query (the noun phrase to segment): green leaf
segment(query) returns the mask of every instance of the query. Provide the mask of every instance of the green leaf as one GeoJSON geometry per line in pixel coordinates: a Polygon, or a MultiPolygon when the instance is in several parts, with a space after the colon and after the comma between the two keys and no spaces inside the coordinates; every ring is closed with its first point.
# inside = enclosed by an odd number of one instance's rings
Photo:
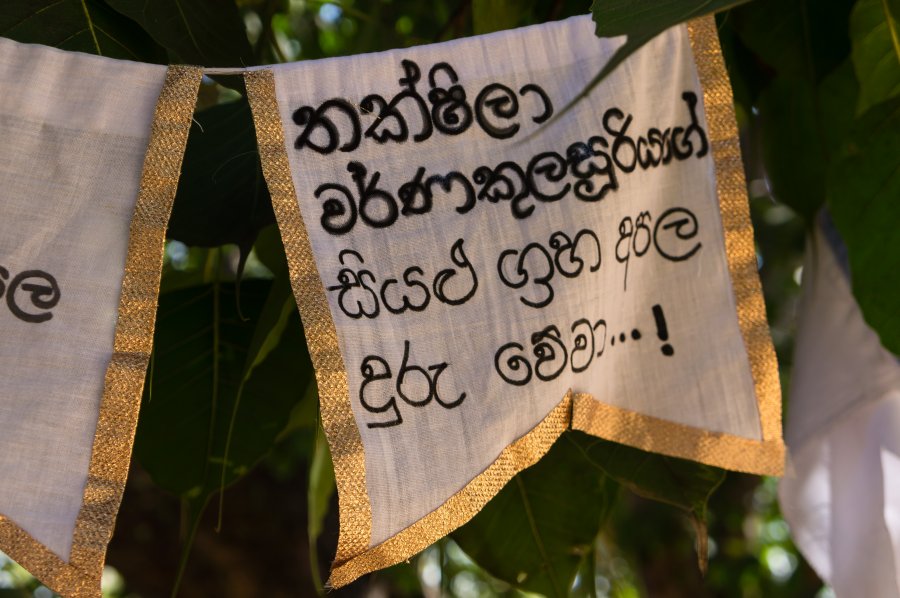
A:
{"type": "Polygon", "coordinates": [[[215,106],[197,113],[188,139],[182,175],[180,179],[167,235],[192,246],[213,247],[233,242],[246,249],[252,245],[259,231],[275,222],[271,200],[263,177],[250,110],[245,98],[236,102],[215,106]]]}
{"type": "Polygon", "coordinates": [[[616,493],[616,485],[590,465],[582,451],[565,437],[572,433],[567,432],[537,464],[519,474],[466,525],[453,533],[453,538],[470,557],[496,577],[524,590],[557,597],[567,596],[575,576],[611,509],[616,493]]]}
{"type": "Polygon", "coordinates": [[[760,96],[757,103],[759,114],[759,123],[762,133],[761,144],[766,173],[775,199],[787,204],[809,220],[825,201],[825,177],[828,166],[828,158],[823,131],[820,126],[814,88],[807,81],[800,79],[777,78],[760,96]]]}
{"type": "Polygon", "coordinates": [[[860,117],[844,146],[828,177],[828,202],[833,219],[847,246],[854,294],[866,321],[878,334],[883,345],[895,354],[900,355],[900,232],[900,211],[897,206],[900,195],[900,96],[875,106],[860,117]]]}
{"type": "Polygon", "coordinates": [[[578,102],[584,98],[614,70],[631,55],[652,39],[670,27],[702,16],[731,8],[750,0],[593,0],[591,7],[592,16],[596,26],[595,32],[598,37],[613,37],[623,35],[627,36],[625,43],[614,53],[593,79],[549,121],[544,126],[548,125],[567,112],[578,102]]]}
{"type": "Polygon", "coordinates": [[[136,23],[114,11],[100,0],[33,0],[28,2],[4,2],[0,17],[0,35],[19,42],[42,44],[66,50],[101,55],[106,57],[166,64],[165,52],[136,23]]]}
{"type": "Polygon", "coordinates": [[[850,0],[819,2],[812,0],[758,0],[731,11],[726,18],[743,46],[729,67],[740,72],[742,81],[752,86],[749,95],[755,109],[754,127],[758,133],[747,137],[758,143],[770,188],[775,199],[788,205],[810,221],[825,201],[825,181],[832,155],[853,120],[852,110],[847,108],[856,102],[857,86],[849,59],[850,44],[847,23],[851,7],[850,0]]]}
{"type": "MultiPolygon", "coordinates": [[[[158,485],[182,497],[185,529],[189,530],[182,552],[173,594],[177,592],[202,515],[213,494],[247,474],[273,447],[301,399],[314,401],[315,393],[306,392],[314,376],[287,278],[272,282],[260,280],[245,281],[242,286],[242,309],[247,318],[239,317],[234,284],[216,283],[177,290],[161,296],[154,347],[154,363],[145,392],[135,445],[135,455],[158,485]]],[[[220,498],[219,523],[221,527],[222,502],[220,498]]]]}
{"type": "MultiPolygon", "coordinates": [[[[284,364],[284,358],[289,359],[295,355],[273,353],[281,347],[288,325],[297,326],[297,309],[287,277],[279,277],[274,280],[248,347],[247,358],[242,379],[235,398],[228,423],[223,453],[223,463],[230,464],[233,448],[241,443],[241,430],[247,430],[246,426],[238,423],[242,405],[242,401],[252,400],[254,390],[260,391],[259,397],[265,396],[267,384],[273,378],[291,385],[279,371],[273,369],[272,361],[286,366],[288,372],[294,370],[290,363],[284,364]]],[[[260,425],[269,427],[269,434],[259,435],[257,429],[252,429],[243,442],[244,447],[259,447],[251,452],[264,456],[288,422],[293,405],[298,397],[293,402],[282,406],[271,421],[261,418],[260,425]]],[[[221,524],[225,487],[228,480],[229,468],[223,465],[220,477],[219,528],[221,524]]],[[[254,407],[252,416],[260,415],[260,407],[254,407]]],[[[310,385],[309,376],[305,384],[310,385]]],[[[305,361],[310,361],[307,354],[305,361]]]]}
{"type": "Polygon", "coordinates": [[[273,224],[261,230],[254,245],[254,249],[257,257],[263,265],[271,271],[276,277],[283,276],[288,277],[288,267],[282,239],[277,225],[273,224]]]}
{"type": "Polygon", "coordinates": [[[861,91],[857,108],[860,115],[872,106],[900,94],[900,0],[859,0],[853,10],[850,21],[850,29],[853,63],[860,83],[861,91]]]}
{"type": "Polygon", "coordinates": [[[848,108],[855,103],[858,91],[850,60],[846,61],[815,86],[809,80],[797,77],[777,77],[759,96],[756,103],[758,111],[757,124],[761,133],[759,140],[766,173],[773,197],[789,206],[810,222],[824,202],[826,193],[825,182],[833,157],[853,123],[853,111],[848,108]]]}
{"type": "Polygon", "coordinates": [[[147,387],[152,389],[152,399],[145,393],[134,453],[159,486],[194,503],[203,503],[221,487],[224,467],[226,485],[246,474],[270,449],[287,423],[294,406],[304,397],[313,374],[296,309],[283,319],[284,297],[269,281],[251,280],[242,283],[242,309],[248,321],[238,318],[233,283],[217,283],[179,290],[161,296],[155,341],[153,377],[147,387]],[[281,329],[281,340],[273,347],[272,330],[281,329]],[[227,460],[223,457],[230,437],[227,460]]]}
{"type": "Polygon", "coordinates": [[[590,464],[639,496],[674,506],[690,515],[696,531],[698,562],[701,571],[705,573],[707,562],[707,542],[706,525],[707,505],[711,496],[724,480],[726,474],[724,470],[685,460],[648,452],[578,433],[566,438],[579,449],[590,464]]]}
{"type": "Polygon", "coordinates": [[[590,464],[636,494],[646,498],[671,505],[699,517],[705,516],[709,498],[726,477],[724,470],[695,462],[653,453],[579,433],[573,433],[566,439],[580,450],[590,464]]]}
{"type": "Polygon", "coordinates": [[[743,44],[752,51],[758,62],[765,64],[771,70],[783,76],[804,76],[807,72],[807,56],[804,50],[805,42],[803,23],[803,15],[804,5],[802,0],[756,0],[731,11],[728,16],[728,23],[737,33],[743,44]]]}
{"type": "Polygon", "coordinates": [[[534,4],[534,0],[473,0],[472,7],[473,28],[475,34],[482,34],[509,29],[516,27],[531,10],[534,4]]]}
{"type": "Polygon", "coordinates": [[[310,562],[312,576],[319,595],[324,596],[324,590],[319,569],[317,541],[323,530],[325,517],[328,513],[331,500],[336,488],[333,465],[327,441],[323,430],[319,426],[315,435],[315,443],[312,461],[310,465],[308,488],[308,531],[310,562]]]}
{"type": "Polygon", "coordinates": [[[849,58],[823,79],[817,89],[821,114],[820,125],[825,140],[826,150],[831,158],[839,152],[841,146],[854,124],[854,113],[848,108],[855,105],[860,94],[859,85],[855,76],[852,62],[849,58]]]}
{"type": "Polygon", "coordinates": [[[598,37],[610,37],[622,35],[632,35],[639,32],[653,31],[660,32],[680,23],[709,14],[729,9],[750,0],[592,0],[591,11],[596,27],[595,32],[598,37]]]}
{"type": "Polygon", "coordinates": [[[845,60],[850,50],[847,22],[854,0],[756,0],[743,5],[728,13],[727,19],[738,33],[742,42],[754,53],[757,61],[770,71],[782,77],[804,79],[811,85],[818,82],[845,60]]]}
{"type": "Polygon", "coordinates": [[[167,48],[177,62],[213,67],[238,67],[255,65],[254,56],[247,37],[243,20],[233,0],[217,1],[203,0],[105,0],[111,7],[140,24],[158,43],[167,48]]]}

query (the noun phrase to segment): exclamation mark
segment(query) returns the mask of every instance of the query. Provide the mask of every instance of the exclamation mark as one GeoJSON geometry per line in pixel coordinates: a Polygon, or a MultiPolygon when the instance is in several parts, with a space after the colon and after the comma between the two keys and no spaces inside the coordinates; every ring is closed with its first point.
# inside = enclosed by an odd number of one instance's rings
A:
{"type": "Polygon", "coordinates": [[[652,307],[653,314],[657,328],[657,334],[659,339],[665,343],[661,346],[661,351],[665,356],[670,356],[674,355],[674,349],[671,344],[665,342],[669,338],[666,321],[662,308],[658,303],[652,307]]]}

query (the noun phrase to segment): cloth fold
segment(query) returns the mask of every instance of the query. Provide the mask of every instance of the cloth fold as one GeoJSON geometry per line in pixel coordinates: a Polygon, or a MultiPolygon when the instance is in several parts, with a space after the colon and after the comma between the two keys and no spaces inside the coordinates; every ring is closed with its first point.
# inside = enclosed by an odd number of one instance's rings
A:
{"type": "Polygon", "coordinates": [[[803,274],[803,289],[786,432],[793,464],[779,486],[780,504],[797,545],[820,576],[832,586],[838,597],[863,596],[878,598],[900,597],[900,362],[881,345],[875,332],[867,326],[852,294],[845,264],[846,251],[825,214],[821,219],[810,242],[803,274]]]}

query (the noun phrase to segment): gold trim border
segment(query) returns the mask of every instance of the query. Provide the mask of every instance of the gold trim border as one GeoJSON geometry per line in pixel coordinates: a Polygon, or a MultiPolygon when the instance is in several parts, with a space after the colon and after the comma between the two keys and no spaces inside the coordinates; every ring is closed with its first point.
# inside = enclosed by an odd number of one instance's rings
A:
{"type": "Polygon", "coordinates": [[[144,382],[152,346],[166,230],[180,174],[181,165],[203,70],[196,67],[170,66],[157,102],[132,221],[118,309],[112,356],[107,368],[82,505],[76,520],[69,563],[65,562],[6,517],[0,515],[0,548],[48,587],[67,598],[100,597],[100,583],[107,546],[112,536],[128,473],[144,382]]]}
{"type": "Polygon", "coordinates": [[[589,394],[578,393],[574,395],[572,429],[641,449],[646,451],[690,460],[731,470],[755,474],[780,475],[783,469],[784,449],[781,439],[757,440],[705,430],[661,419],[602,403],[589,394]]]}
{"type": "Polygon", "coordinates": [[[471,520],[516,474],[538,462],[571,424],[572,397],[570,391],[537,426],[505,448],[491,465],[468,483],[439,507],[395,535],[348,562],[333,568],[329,582],[332,587],[338,588],[348,584],[367,573],[405,561],[471,520]]]}
{"type": "Polygon", "coordinates": [[[714,16],[710,15],[691,22],[688,27],[698,73],[704,93],[704,103],[715,167],[718,194],[726,247],[739,325],[750,362],[760,414],[763,441],[782,442],[782,397],[776,357],[767,321],[765,304],[758,272],[754,238],[732,91],[720,45],[714,16]]]}
{"type": "Polygon", "coordinates": [[[781,392],[776,358],[769,331],[759,277],[757,272],[755,247],[731,88],[720,46],[714,15],[710,15],[688,22],[690,41],[704,97],[704,108],[715,167],[717,191],[729,269],[739,327],[749,360],[760,419],[762,441],[678,424],[600,402],[585,394],[576,395],[573,410],[573,429],[645,450],[748,473],[780,476],[784,470],[785,451],[781,429],[781,392]]]}
{"type": "Polygon", "coordinates": [[[245,81],[255,127],[263,172],[272,200],[288,263],[291,286],[299,309],[319,391],[321,417],[333,460],[339,503],[340,531],[335,563],[343,563],[368,550],[371,536],[371,510],[366,483],[366,470],[364,448],[352,409],[346,371],[326,293],[315,262],[307,231],[300,212],[288,159],[282,122],[277,103],[274,75],[270,69],[245,72],[245,81]]]}

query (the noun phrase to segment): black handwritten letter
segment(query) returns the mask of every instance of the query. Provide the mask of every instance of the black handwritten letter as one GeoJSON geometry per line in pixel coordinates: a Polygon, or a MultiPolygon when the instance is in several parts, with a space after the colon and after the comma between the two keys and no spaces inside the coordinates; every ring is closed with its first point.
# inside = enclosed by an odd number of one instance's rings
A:
{"type": "Polygon", "coordinates": [[[675,207],[667,210],[658,218],[654,231],[654,243],[659,253],[666,259],[672,261],[684,261],[693,256],[701,248],[702,243],[698,241],[688,247],[677,247],[681,242],[693,240],[698,235],[698,222],[696,216],[687,208],[675,207]]]}
{"type": "Polygon", "coordinates": [[[313,195],[318,199],[327,192],[338,192],[338,196],[330,196],[325,198],[322,206],[323,212],[320,221],[324,230],[333,235],[342,235],[348,233],[355,225],[358,215],[356,203],[350,190],[343,185],[332,183],[328,183],[318,186],[313,195]]]}
{"type": "Polygon", "coordinates": [[[506,344],[499,348],[495,355],[495,369],[500,377],[507,383],[518,386],[523,386],[529,383],[532,377],[532,367],[529,361],[520,353],[524,351],[524,347],[520,343],[512,342],[506,344]],[[504,354],[511,349],[520,352],[519,354],[514,354],[508,357],[505,362],[505,367],[509,369],[513,374],[517,373],[521,374],[517,379],[507,375],[504,371],[504,365],[502,362],[504,354]]]}
{"type": "Polygon", "coordinates": [[[431,88],[428,94],[428,98],[432,105],[431,113],[433,125],[441,132],[448,135],[459,135],[469,128],[473,120],[472,108],[467,102],[465,89],[458,82],[458,77],[452,66],[444,62],[433,65],[429,73],[429,83],[431,88]],[[436,78],[438,72],[444,72],[451,83],[449,88],[443,88],[438,86],[436,78]]]}
{"type": "Polygon", "coordinates": [[[553,202],[559,200],[567,194],[571,188],[571,184],[567,182],[554,192],[549,190],[543,190],[535,179],[539,176],[551,183],[558,183],[565,179],[568,172],[568,164],[565,158],[557,152],[548,151],[536,155],[528,163],[526,174],[526,178],[529,190],[541,202],[553,202]]]}
{"type": "Polygon", "coordinates": [[[442,270],[436,275],[433,285],[434,296],[447,305],[460,305],[465,303],[474,296],[478,286],[478,279],[474,268],[465,254],[463,246],[464,239],[460,238],[452,245],[450,253],[451,260],[457,268],[450,268],[442,270]],[[463,269],[468,271],[470,280],[470,288],[460,296],[454,298],[449,296],[445,288],[451,280],[458,276],[463,269]]]}
{"type": "Polygon", "coordinates": [[[430,293],[427,285],[420,281],[412,279],[412,274],[423,275],[423,270],[417,266],[411,266],[404,271],[403,280],[407,288],[418,288],[421,299],[418,303],[413,303],[408,294],[404,293],[401,296],[401,305],[397,307],[392,306],[387,296],[388,291],[391,286],[399,284],[398,280],[393,278],[385,280],[382,286],[380,294],[383,306],[391,313],[396,314],[400,314],[410,310],[418,312],[425,310],[430,302],[430,293]]]}
{"type": "Polygon", "coordinates": [[[532,118],[534,123],[540,124],[550,119],[554,113],[554,109],[551,101],[548,95],[541,87],[536,84],[531,83],[525,85],[519,90],[519,94],[523,97],[529,93],[534,93],[540,98],[543,108],[542,112],[532,118]]]}
{"type": "Polygon", "coordinates": [[[510,120],[518,114],[519,108],[518,99],[512,89],[499,83],[493,83],[484,87],[478,95],[475,102],[475,116],[482,129],[492,137],[499,139],[507,139],[515,135],[521,126],[517,123],[512,123],[505,127],[490,121],[488,111],[497,119],[510,120]]]}
{"type": "Polygon", "coordinates": [[[549,381],[558,377],[565,369],[568,364],[568,356],[565,344],[562,340],[560,331],[554,324],[532,335],[533,352],[536,358],[534,371],[539,380],[549,381]],[[541,370],[545,363],[551,366],[554,361],[558,362],[555,368],[547,372],[541,370]]]}
{"type": "Polygon", "coordinates": [[[359,145],[361,134],[359,117],[353,105],[341,98],[335,98],[323,102],[318,108],[314,109],[310,106],[304,106],[296,110],[293,114],[293,121],[304,129],[296,139],[295,148],[301,151],[305,146],[321,154],[329,154],[338,149],[340,142],[340,131],[331,118],[326,113],[333,109],[344,114],[350,126],[351,139],[340,146],[340,151],[347,152],[355,150],[359,145]],[[326,141],[322,143],[317,143],[311,138],[318,129],[326,136],[326,141]]]}
{"type": "MultiPolygon", "coordinates": [[[[365,283],[367,277],[374,287],[376,281],[372,272],[366,269],[354,270],[346,266],[340,270],[337,276],[338,284],[326,287],[327,291],[339,291],[338,300],[339,307],[344,314],[353,319],[365,318],[374,318],[379,315],[380,309],[377,296],[372,288],[365,283]]],[[[345,265],[345,258],[352,257],[361,264],[365,264],[364,260],[360,254],[353,250],[345,249],[340,252],[339,259],[341,265],[345,265]]]]}
{"type": "Polygon", "coordinates": [[[374,355],[368,355],[361,364],[361,373],[363,378],[359,392],[359,398],[363,408],[372,413],[383,413],[387,411],[393,411],[394,419],[382,422],[375,422],[367,423],[367,428],[378,428],[389,427],[401,424],[403,420],[397,405],[396,398],[392,396],[380,406],[371,404],[366,398],[366,387],[373,382],[392,379],[392,375],[389,364],[381,357],[374,355]],[[380,366],[381,372],[376,372],[376,366],[380,366]]]}
{"type": "Polygon", "coordinates": [[[367,182],[367,169],[361,162],[351,161],[347,168],[356,184],[359,196],[359,216],[365,223],[374,228],[383,228],[388,227],[394,223],[398,216],[398,209],[396,201],[392,195],[377,187],[381,174],[377,170],[367,182]]]}
{"type": "MultiPolygon", "coordinates": [[[[11,280],[6,296],[7,305],[12,314],[23,321],[31,323],[38,323],[50,320],[54,315],[49,311],[57,305],[61,297],[60,289],[55,278],[48,273],[38,270],[28,270],[20,273],[11,280]],[[43,311],[39,313],[27,312],[24,306],[20,304],[21,299],[19,290],[29,294],[28,299],[32,307],[43,311]]],[[[9,275],[3,268],[1,273],[9,275]]]]}

